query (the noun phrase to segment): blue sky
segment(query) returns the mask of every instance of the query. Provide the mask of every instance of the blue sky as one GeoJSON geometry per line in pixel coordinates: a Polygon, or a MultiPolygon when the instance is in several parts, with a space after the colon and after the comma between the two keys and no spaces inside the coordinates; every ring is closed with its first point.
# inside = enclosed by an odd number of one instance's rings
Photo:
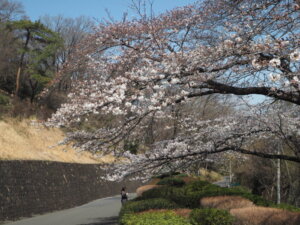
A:
{"type": "MultiPolygon", "coordinates": [[[[128,11],[131,0],[19,0],[24,6],[27,16],[32,20],[36,20],[40,17],[46,15],[54,16],[58,15],[62,15],[66,17],[77,17],[82,15],[99,19],[107,18],[106,8],[115,19],[120,19],[124,12],[128,11]]],[[[196,0],[154,0],[154,11],[156,14],[181,6],[196,2],[196,0]]],[[[128,15],[132,15],[130,11],[128,15]]]]}

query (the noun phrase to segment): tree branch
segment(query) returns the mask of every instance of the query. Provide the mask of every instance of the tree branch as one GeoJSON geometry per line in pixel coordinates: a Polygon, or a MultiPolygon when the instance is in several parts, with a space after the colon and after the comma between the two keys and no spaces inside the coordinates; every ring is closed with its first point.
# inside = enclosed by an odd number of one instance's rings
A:
{"type": "Polygon", "coordinates": [[[291,92],[286,92],[282,90],[272,90],[272,88],[268,87],[246,87],[244,88],[240,87],[236,87],[229,85],[224,84],[211,80],[204,82],[208,85],[207,88],[212,89],[216,93],[228,94],[243,95],[257,94],[275,98],[281,100],[287,101],[295,104],[300,105],[300,96],[296,95],[291,92]]]}

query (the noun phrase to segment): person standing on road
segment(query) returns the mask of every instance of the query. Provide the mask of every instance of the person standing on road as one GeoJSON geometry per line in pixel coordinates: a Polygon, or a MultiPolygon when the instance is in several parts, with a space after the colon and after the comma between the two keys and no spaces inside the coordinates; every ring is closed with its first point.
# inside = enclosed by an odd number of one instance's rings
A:
{"type": "Polygon", "coordinates": [[[121,200],[122,206],[128,199],[128,193],[127,195],[126,190],[124,186],[121,190],[121,200]]]}

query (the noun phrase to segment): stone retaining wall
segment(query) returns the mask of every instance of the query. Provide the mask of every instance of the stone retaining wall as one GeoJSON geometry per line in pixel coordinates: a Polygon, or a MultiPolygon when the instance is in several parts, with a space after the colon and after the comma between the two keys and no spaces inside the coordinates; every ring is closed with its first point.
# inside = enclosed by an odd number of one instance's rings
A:
{"type": "Polygon", "coordinates": [[[23,217],[28,217],[37,214],[74,207],[102,197],[106,197],[119,194],[122,186],[126,186],[129,192],[134,192],[136,188],[141,183],[137,182],[124,181],[120,183],[101,180],[103,173],[99,165],[63,163],[58,162],[36,161],[0,161],[0,221],[13,220],[23,217]]]}

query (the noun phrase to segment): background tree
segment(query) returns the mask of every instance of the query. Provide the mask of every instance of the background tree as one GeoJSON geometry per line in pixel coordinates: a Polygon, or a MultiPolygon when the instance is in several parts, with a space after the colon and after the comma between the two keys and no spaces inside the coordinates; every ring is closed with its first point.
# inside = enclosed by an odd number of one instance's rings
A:
{"type": "MultiPolygon", "coordinates": [[[[42,89],[45,84],[49,82],[54,75],[54,69],[53,64],[55,55],[57,51],[61,46],[61,40],[57,33],[54,32],[47,28],[39,22],[32,22],[28,20],[21,20],[12,22],[7,25],[9,30],[13,31],[16,36],[22,43],[21,54],[20,56],[18,69],[16,77],[16,84],[15,95],[22,97],[22,93],[19,93],[21,84],[21,80],[24,86],[29,84],[30,92],[27,96],[29,95],[32,102],[38,91],[42,89]],[[20,75],[23,74],[23,77],[20,75]]],[[[23,89],[23,92],[26,92],[26,89],[23,89]]]]}
{"type": "MultiPolygon", "coordinates": [[[[55,69],[55,73],[57,73],[64,67],[69,58],[73,53],[78,43],[84,39],[88,35],[92,34],[94,27],[94,23],[90,18],[82,16],[75,18],[66,18],[61,15],[55,16],[47,16],[47,15],[40,18],[41,23],[45,25],[46,27],[59,34],[63,41],[63,47],[58,49],[55,55],[54,65],[55,69]]],[[[49,94],[47,98],[40,102],[42,104],[47,105],[48,108],[53,111],[60,107],[61,104],[66,101],[66,96],[68,92],[71,88],[71,79],[82,79],[77,76],[84,73],[84,66],[75,71],[63,73],[59,80],[49,85],[51,94],[49,94]]]]}
{"type": "Polygon", "coordinates": [[[5,0],[0,0],[0,22],[3,23],[8,21],[15,20],[23,19],[25,16],[25,14],[23,6],[20,2],[5,0]]]}
{"type": "Polygon", "coordinates": [[[82,40],[88,35],[92,33],[95,26],[94,22],[90,18],[82,16],[75,18],[66,18],[61,15],[52,17],[50,16],[44,16],[40,18],[41,23],[42,23],[47,27],[53,31],[58,33],[64,41],[64,47],[57,53],[56,58],[56,70],[59,71],[66,62],[75,49],[77,44],[82,40]]]}
{"type": "Polygon", "coordinates": [[[17,71],[17,60],[19,44],[15,37],[13,33],[6,28],[7,23],[11,21],[15,21],[21,19],[25,17],[25,13],[23,7],[21,3],[12,1],[4,0],[0,0],[0,33],[1,31],[0,40],[0,49],[1,53],[0,58],[0,90],[4,93],[8,94],[12,94],[15,87],[15,71],[17,71]]]}

